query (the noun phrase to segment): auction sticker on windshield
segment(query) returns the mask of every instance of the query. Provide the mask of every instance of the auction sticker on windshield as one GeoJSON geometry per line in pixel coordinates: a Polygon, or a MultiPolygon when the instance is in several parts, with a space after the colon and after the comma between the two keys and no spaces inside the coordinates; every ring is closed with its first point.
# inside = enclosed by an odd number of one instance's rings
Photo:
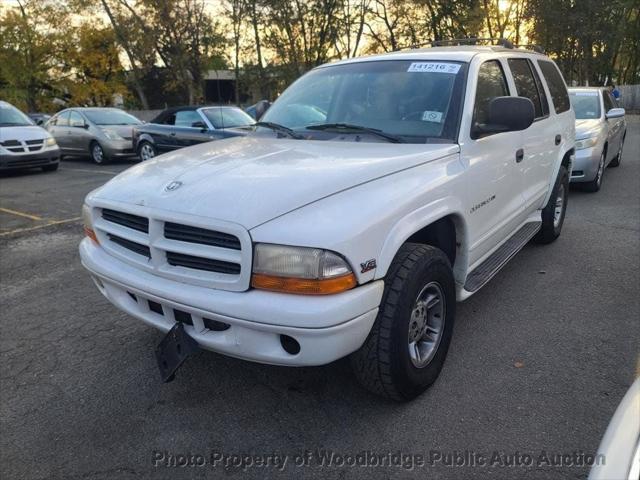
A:
{"type": "Polygon", "coordinates": [[[453,63],[435,62],[412,62],[407,71],[408,72],[424,72],[426,73],[431,72],[442,73],[457,74],[460,69],[460,64],[453,63]]]}

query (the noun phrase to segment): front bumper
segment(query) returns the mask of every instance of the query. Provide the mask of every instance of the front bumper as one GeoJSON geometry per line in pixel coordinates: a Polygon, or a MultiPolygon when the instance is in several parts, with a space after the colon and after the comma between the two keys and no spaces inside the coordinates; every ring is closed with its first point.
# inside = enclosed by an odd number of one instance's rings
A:
{"type": "Polygon", "coordinates": [[[54,148],[49,148],[36,153],[16,154],[0,154],[0,170],[6,170],[32,168],[41,167],[56,164],[60,161],[60,149],[56,147],[54,148]]]}
{"type": "Polygon", "coordinates": [[[596,145],[596,147],[577,150],[575,154],[570,181],[574,183],[593,181],[592,180],[596,177],[601,154],[602,152],[600,147],[596,145]]]}
{"type": "Polygon", "coordinates": [[[232,292],[191,285],[156,276],[133,267],[111,256],[89,239],[84,239],[80,245],[80,255],[83,264],[92,275],[101,293],[120,309],[162,331],[167,331],[176,323],[176,311],[190,313],[193,325],[185,325],[185,330],[205,349],[251,361],[278,365],[301,366],[323,365],[343,357],[358,349],[364,342],[376,318],[384,287],[383,281],[372,282],[341,294],[315,297],[284,294],[255,290],[232,292]],[[298,354],[287,353],[281,342],[282,334],[293,338],[301,345],[298,354]],[[229,325],[225,331],[215,331],[205,328],[204,319],[212,320],[229,325]],[[160,304],[162,313],[158,313],[158,307],[152,303],[160,304]]]}

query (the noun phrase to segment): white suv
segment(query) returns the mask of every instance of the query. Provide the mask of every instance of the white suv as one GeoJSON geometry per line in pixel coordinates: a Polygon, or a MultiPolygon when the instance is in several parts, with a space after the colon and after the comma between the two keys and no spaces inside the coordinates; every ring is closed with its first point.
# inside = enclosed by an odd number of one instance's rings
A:
{"type": "Polygon", "coordinates": [[[350,354],[356,375],[373,392],[399,400],[412,399],[433,383],[441,370],[452,335],[456,302],[471,296],[532,238],[546,244],[559,236],[563,224],[574,145],[574,118],[564,81],[554,63],[544,55],[521,49],[479,46],[430,48],[348,60],[318,67],[300,78],[282,94],[248,136],[199,145],[162,156],[129,169],[87,196],[83,214],[87,237],[79,246],[82,260],[101,292],[119,308],[168,334],[156,352],[163,380],[167,380],[194,346],[253,361],[288,366],[323,365],[350,354]]]}

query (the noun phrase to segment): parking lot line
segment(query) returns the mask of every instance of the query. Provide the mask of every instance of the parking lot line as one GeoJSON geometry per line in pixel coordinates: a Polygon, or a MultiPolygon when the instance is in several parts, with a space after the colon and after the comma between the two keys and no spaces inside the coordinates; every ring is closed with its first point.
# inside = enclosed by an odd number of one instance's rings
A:
{"type": "Polygon", "coordinates": [[[16,229],[6,232],[0,233],[0,237],[2,237],[18,233],[26,232],[40,229],[51,226],[79,221],[81,220],[81,217],[75,217],[73,218],[48,222],[44,224],[32,227],[16,229]]]}
{"type": "Polygon", "coordinates": [[[5,208],[0,208],[0,212],[2,212],[19,216],[27,218],[36,221],[42,220],[42,218],[38,216],[34,215],[5,208]]]}
{"type": "Polygon", "coordinates": [[[91,170],[87,169],[69,168],[65,168],[67,167],[60,169],[62,170],[75,171],[89,173],[96,173],[101,174],[116,175],[121,172],[117,172],[108,170],[91,170]]]}

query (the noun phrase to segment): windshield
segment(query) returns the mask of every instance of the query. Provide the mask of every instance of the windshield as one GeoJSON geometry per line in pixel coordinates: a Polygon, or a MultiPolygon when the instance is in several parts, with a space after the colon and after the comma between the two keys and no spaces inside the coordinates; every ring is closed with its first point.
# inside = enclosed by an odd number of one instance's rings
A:
{"type": "Polygon", "coordinates": [[[239,109],[230,107],[216,107],[214,108],[204,108],[202,111],[213,126],[217,129],[236,127],[250,125],[256,122],[251,116],[239,109]]]}
{"type": "Polygon", "coordinates": [[[30,118],[14,107],[10,105],[6,104],[0,104],[0,126],[29,126],[34,124],[30,118]]]}
{"type": "MultiPolygon", "coordinates": [[[[466,64],[447,62],[403,60],[391,60],[353,63],[318,68],[306,74],[287,89],[260,120],[279,124],[304,133],[306,137],[313,135],[324,139],[332,126],[318,130],[306,127],[324,124],[340,124],[370,128],[398,137],[405,143],[424,143],[433,139],[454,141],[456,139],[466,64]]],[[[365,136],[369,141],[381,141],[374,135],[367,135],[364,131],[352,129],[352,133],[365,136]]],[[[339,135],[343,135],[348,129],[342,128],[339,135]]]]}
{"type": "Polygon", "coordinates": [[[135,117],[123,111],[115,109],[105,109],[103,110],[84,110],[83,113],[91,122],[97,125],[138,125],[143,123],[135,117]]]}
{"type": "Polygon", "coordinates": [[[575,91],[570,93],[570,100],[575,112],[576,119],[598,119],[600,116],[600,103],[597,91],[575,91]]]}

